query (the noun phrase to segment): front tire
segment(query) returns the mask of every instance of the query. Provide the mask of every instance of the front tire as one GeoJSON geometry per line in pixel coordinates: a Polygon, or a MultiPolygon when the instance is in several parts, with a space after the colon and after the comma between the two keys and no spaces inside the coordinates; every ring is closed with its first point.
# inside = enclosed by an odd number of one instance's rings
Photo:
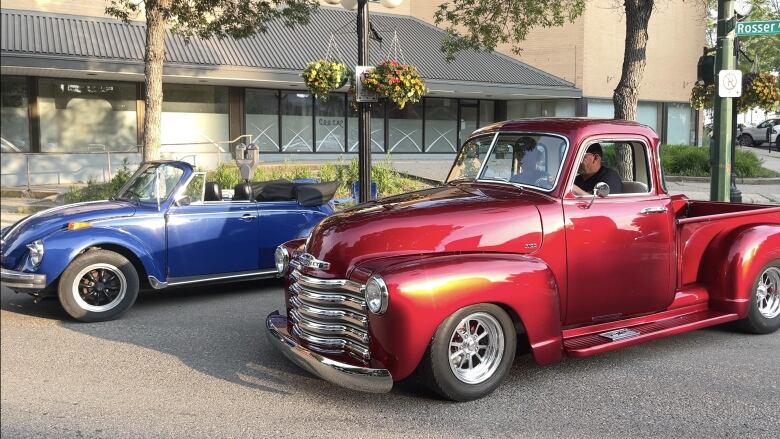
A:
{"type": "Polygon", "coordinates": [[[517,341],[516,332],[511,318],[500,307],[490,304],[480,304],[463,308],[446,319],[438,328],[427,350],[421,365],[422,375],[429,387],[442,397],[457,401],[468,401],[484,397],[494,391],[503,380],[511,367],[515,356],[517,341]]]}
{"type": "Polygon", "coordinates": [[[88,251],[75,258],[62,274],[58,287],[58,295],[61,305],[70,316],[83,322],[96,322],[116,319],[130,308],[137,298],[139,289],[139,279],[136,269],[128,259],[117,253],[100,249],[88,251]]]}
{"type": "Polygon", "coordinates": [[[755,145],[751,136],[747,134],[743,134],[738,137],[739,144],[742,146],[747,147],[751,147],[755,145]]]}
{"type": "Polygon", "coordinates": [[[753,285],[750,306],[746,317],[738,323],[740,327],[744,331],[756,334],[766,334],[774,332],[780,329],[780,260],[776,260],[763,267],[753,285]]]}

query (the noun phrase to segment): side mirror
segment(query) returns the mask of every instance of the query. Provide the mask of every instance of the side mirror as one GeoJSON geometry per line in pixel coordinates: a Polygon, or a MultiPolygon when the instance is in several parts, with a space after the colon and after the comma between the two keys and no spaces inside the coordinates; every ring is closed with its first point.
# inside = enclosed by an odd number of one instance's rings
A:
{"type": "Polygon", "coordinates": [[[595,186],[593,190],[593,196],[590,201],[586,208],[590,208],[597,197],[600,198],[604,198],[608,196],[610,192],[610,188],[609,185],[603,182],[598,182],[595,186]]]}
{"type": "Polygon", "coordinates": [[[191,204],[191,197],[188,195],[184,195],[176,200],[175,203],[176,206],[186,206],[191,204]]]}

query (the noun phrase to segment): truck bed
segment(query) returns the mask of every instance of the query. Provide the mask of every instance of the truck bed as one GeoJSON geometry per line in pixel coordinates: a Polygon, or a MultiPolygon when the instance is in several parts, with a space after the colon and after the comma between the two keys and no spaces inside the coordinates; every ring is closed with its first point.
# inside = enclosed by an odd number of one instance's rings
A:
{"type": "Polygon", "coordinates": [[[674,197],[673,204],[675,208],[677,223],[678,279],[677,288],[697,282],[703,256],[711,244],[719,244],[715,240],[731,239],[731,232],[740,227],[744,226],[766,224],[780,225],[780,206],[702,201],[694,201],[679,197],[674,197]]]}

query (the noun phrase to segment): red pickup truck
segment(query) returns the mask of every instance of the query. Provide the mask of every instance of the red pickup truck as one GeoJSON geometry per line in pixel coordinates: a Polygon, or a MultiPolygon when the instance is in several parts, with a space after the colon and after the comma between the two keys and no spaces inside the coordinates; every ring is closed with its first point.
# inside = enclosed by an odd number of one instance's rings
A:
{"type": "Polygon", "coordinates": [[[291,360],[316,375],[344,387],[371,392],[389,392],[394,382],[418,372],[432,389],[446,398],[461,401],[483,397],[493,391],[508,373],[518,348],[528,350],[539,365],[557,363],[564,356],[585,357],[704,327],[735,321],[745,331],[762,334],[780,328],[780,207],[687,200],[685,196],[668,194],[660,167],[659,140],[654,130],[636,123],[610,120],[572,119],[534,119],[498,123],[476,131],[462,147],[444,186],[365,203],[323,220],[306,240],[289,241],[276,250],[277,268],[285,280],[285,313],[273,312],[266,320],[267,334],[272,343],[291,360]]]}

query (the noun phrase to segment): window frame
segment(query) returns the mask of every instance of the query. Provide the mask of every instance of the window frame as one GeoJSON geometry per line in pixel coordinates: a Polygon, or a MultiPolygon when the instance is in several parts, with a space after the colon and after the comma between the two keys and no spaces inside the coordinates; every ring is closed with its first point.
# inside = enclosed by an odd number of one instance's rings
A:
{"type": "MultiPolygon", "coordinates": [[[[647,192],[639,193],[631,193],[611,194],[603,199],[615,199],[637,197],[645,197],[657,195],[657,191],[655,190],[654,173],[650,164],[657,160],[652,155],[651,149],[647,140],[641,137],[627,136],[621,136],[619,137],[595,137],[589,138],[583,141],[573,163],[572,171],[569,177],[565,192],[562,198],[566,198],[583,199],[593,197],[593,194],[581,195],[575,195],[572,190],[577,174],[576,170],[583,159],[588,147],[595,143],[632,143],[637,142],[641,144],[646,152],[646,164],[648,168],[648,175],[649,183],[647,192]]],[[[657,158],[660,164],[660,157],[657,158]]]]}

